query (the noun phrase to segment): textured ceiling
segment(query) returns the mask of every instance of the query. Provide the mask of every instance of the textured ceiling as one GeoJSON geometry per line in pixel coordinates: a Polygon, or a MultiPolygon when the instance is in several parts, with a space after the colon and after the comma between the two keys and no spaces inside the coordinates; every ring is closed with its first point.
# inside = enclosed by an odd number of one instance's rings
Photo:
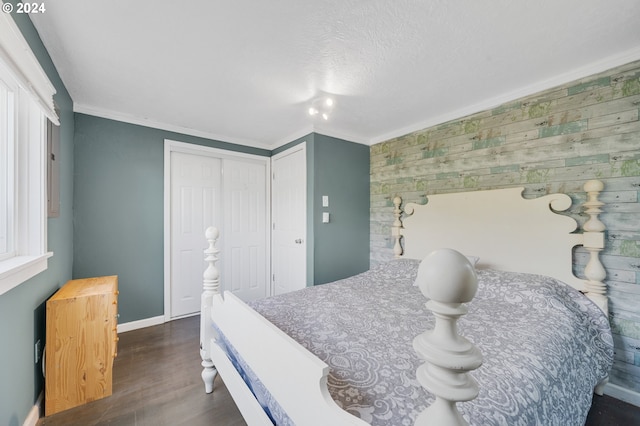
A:
{"type": "Polygon", "coordinates": [[[357,142],[370,144],[474,112],[640,58],[640,0],[483,0],[396,0],[256,1],[72,0],[46,2],[47,12],[31,17],[74,102],[75,111],[258,147],[273,148],[313,131],[357,142]],[[314,100],[330,94],[335,102],[328,120],[306,113],[314,100]]]}

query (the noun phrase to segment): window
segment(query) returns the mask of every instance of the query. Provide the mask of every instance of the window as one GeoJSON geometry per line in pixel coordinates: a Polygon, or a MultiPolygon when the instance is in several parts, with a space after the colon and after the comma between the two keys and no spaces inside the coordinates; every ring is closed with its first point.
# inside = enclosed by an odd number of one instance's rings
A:
{"type": "Polygon", "coordinates": [[[53,253],[47,252],[46,233],[47,195],[46,164],[47,140],[47,117],[57,124],[58,120],[54,110],[52,97],[55,91],[9,14],[0,14],[0,295],[29,279],[47,268],[47,260],[53,253]]]}

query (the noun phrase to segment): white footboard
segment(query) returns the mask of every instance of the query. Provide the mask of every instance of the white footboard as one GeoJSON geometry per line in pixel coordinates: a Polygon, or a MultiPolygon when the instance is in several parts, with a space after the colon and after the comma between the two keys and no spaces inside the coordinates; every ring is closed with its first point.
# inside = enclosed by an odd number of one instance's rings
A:
{"type": "Polygon", "coordinates": [[[272,423],[218,342],[213,323],[218,328],[272,395],[295,424],[316,425],[367,425],[363,421],[342,410],[333,400],[329,394],[327,386],[328,366],[299,344],[265,319],[230,292],[219,293],[219,274],[215,265],[219,253],[214,244],[220,235],[216,228],[211,227],[206,230],[206,238],[209,244],[205,252],[205,260],[208,265],[204,275],[201,316],[201,337],[200,350],[204,369],[202,375],[207,393],[212,392],[214,379],[218,371],[248,425],[268,425],[272,423]]]}
{"type": "Polygon", "coordinates": [[[230,292],[225,292],[224,297],[220,295],[215,296],[213,302],[212,318],[216,325],[248,365],[295,424],[314,425],[365,425],[366,423],[344,411],[335,403],[329,394],[327,386],[328,366],[299,344],[252,309],[230,292]]]}
{"type": "MultiPolygon", "coordinates": [[[[330,367],[231,293],[220,294],[216,262],[218,253],[214,246],[219,231],[210,227],[206,232],[209,248],[204,252],[209,266],[205,272],[201,326],[201,351],[204,369],[202,374],[207,392],[213,391],[213,378],[219,372],[248,425],[270,425],[271,421],[218,342],[213,323],[295,424],[312,425],[366,425],[367,423],[341,409],[330,395],[326,384],[330,367]]],[[[420,269],[419,278],[421,290],[430,300],[426,305],[436,316],[435,328],[415,338],[414,345],[418,354],[427,362],[417,370],[418,381],[436,397],[436,402],[418,417],[415,424],[461,425],[466,424],[456,407],[456,402],[476,398],[478,391],[477,382],[466,373],[482,364],[482,357],[473,344],[457,334],[456,321],[467,312],[464,304],[475,296],[477,285],[474,269],[463,255],[452,250],[443,250],[426,259],[420,269]]]]}

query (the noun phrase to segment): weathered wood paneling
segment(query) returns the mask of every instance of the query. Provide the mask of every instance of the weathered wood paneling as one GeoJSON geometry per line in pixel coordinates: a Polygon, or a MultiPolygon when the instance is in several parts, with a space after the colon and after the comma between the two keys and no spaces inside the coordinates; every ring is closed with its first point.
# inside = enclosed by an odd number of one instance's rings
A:
{"type": "MultiPolygon", "coordinates": [[[[640,62],[636,62],[485,111],[396,138],[371,147],[371,259],[374,263],[392,258],[390,226],[393,216],[392,198],[398,193],[408,202],[424,202],[428,194],[517,186],[525,186],[524,197],[534,197],[550,192],[568,192],[576,204],[583,202],[582,186],[586,180],[597,178],[605,182],[605,190],[601,198],[608,203],[601,217],[607,228],[607,247],[601,258],[608,271],[607,282],[610,288],[611,310],[610,320],[616,342],[616,360],[611,382],[640,392],[640,84],[640,62]]],[[[583,249],[576,249],[574,260],[576,273],[580,274],[589,257],[583,249]]],[[[587,219],[579,207],[573,207],[568,213],[582,224],[587,219]]]]}

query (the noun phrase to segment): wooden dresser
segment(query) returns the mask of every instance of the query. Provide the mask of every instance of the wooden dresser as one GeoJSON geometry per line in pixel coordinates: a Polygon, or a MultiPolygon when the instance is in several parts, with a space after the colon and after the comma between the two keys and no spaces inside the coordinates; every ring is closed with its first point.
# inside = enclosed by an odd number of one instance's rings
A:
{"type": "Polygon", "coordinates": [[[48,300],[46,306],[45,389],[45,415],[50,415],[112,394],[112,375],[113,361],[117,354],[117,276],[106,276],[69,281],[48,300]]]}

